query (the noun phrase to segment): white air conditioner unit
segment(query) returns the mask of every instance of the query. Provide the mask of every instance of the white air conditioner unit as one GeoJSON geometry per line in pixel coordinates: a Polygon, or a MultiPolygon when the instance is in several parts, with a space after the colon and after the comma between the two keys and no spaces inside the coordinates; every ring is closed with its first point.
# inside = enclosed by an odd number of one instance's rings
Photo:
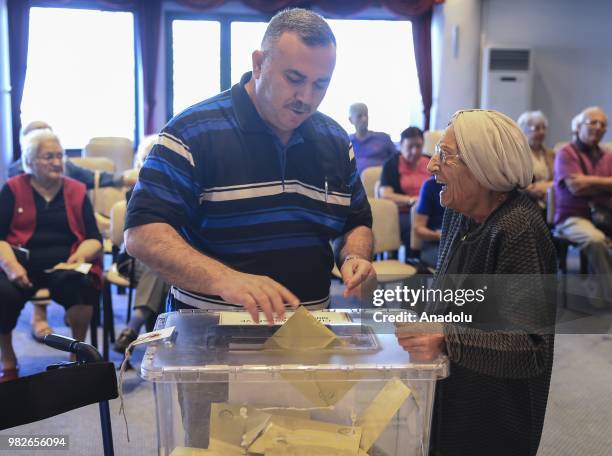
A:
{"type": "Polygon", "coordinates": [[[531,49],[504,47],[499,47],[486,47],[483,56],[483,71],[481,89],[481,107],[485,109],[493,109],[501,112],[516,120],[520,114],[530,109],[531,105],[532,75],[531,49]]]}

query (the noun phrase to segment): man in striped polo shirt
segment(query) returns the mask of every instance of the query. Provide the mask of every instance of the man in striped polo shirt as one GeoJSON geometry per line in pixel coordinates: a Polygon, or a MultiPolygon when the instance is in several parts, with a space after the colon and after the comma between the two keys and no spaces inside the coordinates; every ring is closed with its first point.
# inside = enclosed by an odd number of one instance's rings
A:
{"type": "Polygon", "coordinates": [[[358,293],[365,279],[375,276],[370,261],[372,250],[371,211],[356,169],[351,145],[347,134],[335,121],[316,111],[326,92],[335,66],[336,42],[329,25],[319,15],[303,9],[290,9],[277,14],[268,25],[260,49],[252,53],[253,69],[229,90],[193,106],[174,117],[164,128],[143,167],[128,207],[125,238],[128,250],[171,283],[170,302],[172,308],[194,307],[208,309],[245,307],[257,322],[260,309],[271,323],[275,313],[282,318],[286,305],[295,306],[302,304],[311,309],[328,307],[329,303],[330,272],[335,261],[329,240],[337,240],[335,258],[346,285],[345,296],[358,293]]]}

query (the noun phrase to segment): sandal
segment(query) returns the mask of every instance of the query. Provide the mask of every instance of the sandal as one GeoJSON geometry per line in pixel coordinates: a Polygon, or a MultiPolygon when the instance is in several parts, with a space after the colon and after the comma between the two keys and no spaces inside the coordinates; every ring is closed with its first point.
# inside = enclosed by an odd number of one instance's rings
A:
{"type": "Polygon", "coordinates": [[[17,366],[18,367],[8,369],[4,369],[0,370],[0,383],[11,381],[16,379],[19,378],[19,367],[17,366]]]}
{"type": "Polygon", "coordinates": [[[49,335],[54,333],[54,330],[49,326],[47,326],[37,330],[35,328],[33,324],[32,328],[31,333],[33,339],[39,343],[44,343],[44,340],[45,336],[49,335]]]}

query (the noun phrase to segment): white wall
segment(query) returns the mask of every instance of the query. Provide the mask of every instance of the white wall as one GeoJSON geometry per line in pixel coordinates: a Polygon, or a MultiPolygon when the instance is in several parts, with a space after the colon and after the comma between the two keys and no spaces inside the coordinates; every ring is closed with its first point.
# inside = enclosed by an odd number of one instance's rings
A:
{"type": "MultiPolygon", "coordinates": [[[[548,116],[550,124],[547,142],[550,146],[569,139],[571,118],[585,107],[598,104],[612,117],[612,38],[609,31],[612,24],[612,2],[608,0],[590,0],[586,1],[572,0],[483,0],[482,21],[483,43],[508,44],[533,48],[533,65],[534,75],[531,108],[541,110],[548,116]]],[[[603,141],[612,141],[612,136],[609,132],[603,141]]]]}
{"type": "Polygon", "coordinates": [[[444,129],[455,110],[477,107],[480,52],[480,15],[481,5],[480,0],[446,0],[444,4],[438,5],[434,8],[434,14],[432,24],[432,60],[433,82],[433,103],[431,117],[431,129],[444,129]],[[456,44],[453,39],[453,28],[457,30],[456,44]]]}
{"type": "Polygon", "coordinates": [[[12,160],[12,145],[10,105],[10,91],[8,55],[8,28],[6,0],[0,0],[0,184],[4,183],[6,177],[8,165],[12,160]]]}
{"type": "MultiPolygon", "coordinates": [[[[570,119],[585,107],[599,104],[612,118],[612,39],[609,30],[612,20],[612,0],[447,0],[444,4],[435,7],[432,31],[432,45],[434,80],[434,109],[432,113],[432,128],[442,128],[455,110],[479,105],[479,84],[481,49],[488,44],[523,46],[533,49],[533,65],[534,75],[530,109],[540,109],[548,116],[550,123],[548,142],[550,146],[570,138],[570,119]],[[454,25],[459,28],[458,55],[454,57],[452,38],[454,25]]],[[[612,133],[608,133],[603,142],[612,141],[612,133]]]]}

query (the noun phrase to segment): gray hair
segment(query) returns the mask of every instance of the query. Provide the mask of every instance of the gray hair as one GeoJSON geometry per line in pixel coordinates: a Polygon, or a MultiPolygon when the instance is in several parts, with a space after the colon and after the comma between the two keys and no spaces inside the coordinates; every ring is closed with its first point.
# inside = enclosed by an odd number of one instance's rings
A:
{"type": "Polygon", "coordinates": [[[30,174],[32,173],[31,163],[36,157],[39,152],[42,143],[48,141],[55,141],[61,146],[58,136],[49,129],[35,129],[21,138],[22,159],[22,166],[25,173],[30,174]]]}
{"type": "Polygon", "coordinates": [[[311,47],[318,46],[325,46],[331,43],[336,47],[336,39],[330,27],[323,17],[311,11],[300,8],[291,8],[279,12],[271,19],[267,27],[262,40],[261,46],[263,50],[270,49],[278,40],[284,32],[289,32],[296,33],[304,44],[311,47]]]}
{"type": "Polygon", "coordinates": [[[600,111],[605,114],[604,110],[598,106],[591,106],[584,109],[572,119],[571,125],[572,133],[577,133],[580,126],[585,120],[588,112],[596,110],[600,111]]]}
{"type": "Polygon", "coordinates": [[[35,130],[44,129],[52,130],[51,126],[46,122],[41,120],[34,120],[22,126],[20,133],[20,137],[23,137],[35,130]]]}
{"type": "Polygon", "coordinates": [[[538,110],[536,111],[529,111],[522,113],[519,117],[517,121],[518,126],[525,132],[530,124],[543,123],[548,128],[548,120],[544,114],[538,110]]]}
{"type": "Polygon", "coordinates": [[[357,111],[366,110],[367,112],[368,108],[365,103],[361,102],[357,102],[352,104],[351,104],[349,108],[349,117],[350,117],[357,111]]]}

